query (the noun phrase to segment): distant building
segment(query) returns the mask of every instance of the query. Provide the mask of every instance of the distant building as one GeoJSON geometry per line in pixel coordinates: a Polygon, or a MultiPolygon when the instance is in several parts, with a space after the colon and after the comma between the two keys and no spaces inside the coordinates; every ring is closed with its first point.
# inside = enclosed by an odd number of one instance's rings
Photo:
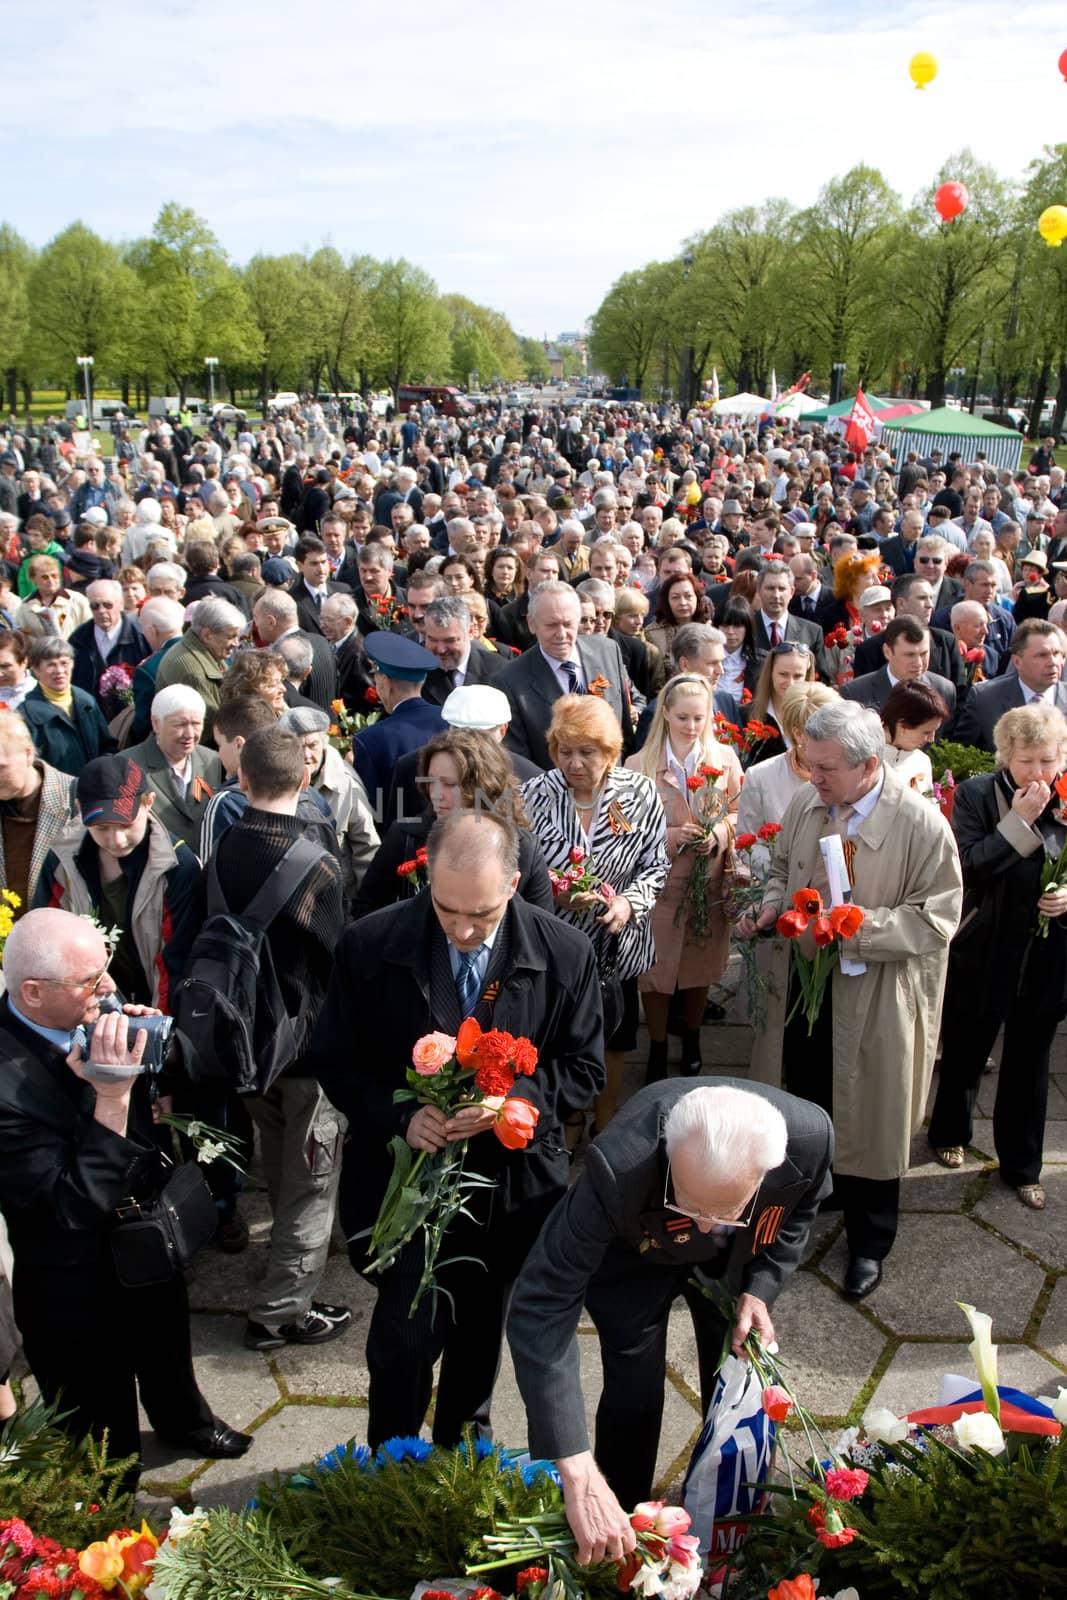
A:
{"type": "Polygon", "coordinates": [[[564,364],[562,355],[555,346],[545,341],[543,347],[546,361],[548,365],[551,378],[561,380],[564,375],[564,364]]]}

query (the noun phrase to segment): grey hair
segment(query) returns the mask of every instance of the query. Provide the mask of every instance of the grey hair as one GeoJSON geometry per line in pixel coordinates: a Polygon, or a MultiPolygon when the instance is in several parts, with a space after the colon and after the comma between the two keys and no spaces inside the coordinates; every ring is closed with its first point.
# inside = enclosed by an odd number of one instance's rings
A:
{"type": "Polygon", "coordinates": [[[73,660],[75,655],[74,649],[67,640],[57,637],[46,636],[34,639],[30,647],[30,667],[34,668],[44,661],[66,657],[73,660]]]}
{"type": "Polygon", "coordinates": [[[295,635],[278,641],[276,648],[286,662],[287,676],[300,682],[306,677],[312,666],[314,658],[313,648],[308,640],[295,635]]]}
{"type": "Polygon", "coordinates": [[[454,531],[470,534],[474,532],[474,525],[471,519],[462,516],[458,516],[449,520],[446,525],[446,530],[448,534],[450,544],[454,547],[454,541],[452,537],[454,531]]]}
{"type": "Polygon", "coordinates": [[[573,518],[569,518],[561,523],[559,530],[561,538],[563,534],[569,531],[577,531],[580,537],[584,539],[585,530],[581,522],[573,518]]]}
{"type": "Polygon", "coordinates": [[[860,766],[872,756],[881,757],[885,747],[885,733],[877,712],[854,702],[841,700],[820,708],[807,721],[804,729],[807,738],[822,742],[830,741],[839,743],[848,766],[854,768],[860,766]]]}
{"type": "Polygon", "coordinates": [[[721,1086],[696,1088],[678,1098],[667,1117],[664,1133],[668,1159],[672,1158],[683,1144],[691,1144],[709,1181],[761,1176],[781,1166],[786,1157],[788,1135],[785,1117],[775,1105],[752,1090],[721,1086]]]}
{"type": "Polygon", "coordinates": [[[156,628],[168,630],[172,635],[180,634],[184,625],[184,608],[177,602],[163,596],[155,596],[146,601],[142,606],[140,612],[141,623],[147,622],[156,628]]]}
{"type": "Polygon", "coordinates": [[[588,578],[575,587],[580,599],[586,597],[590,598],[595,605],[614,611],[616,592],[612,585],[603,580],[594,578],[588,578]]]}
{"type": "Polygon", "coordinates": [[[678,670],[681,659],[693,660],[708,644],[721,644],[725,648],[727,642],[724,633],[718,628],[706,623],[690,622],[680,626],[674,634],[670,650],[670,658],[673,669],[678,670]]]}
{"type": "Polygon", "coordinates": [[[5,942],[2,959],[2,967],[8,994],[19,1001],[23,984],[31,978],[53,978],[69,976],[69,942],[75,937],[84,940],[101,938],[94,926],[87,919],[57,908],[39,908],[26,912],[15,924],[5,942]]]}
{"type": "Polygon", "coordinates": [[[291,594],[284,590],[269,589],[267,593],[257,598],[254,609],[269,617],[275,622],[295,625],[298,615],[296,603],[291,594]]]}
{"type": "Polygon", "coordinates": [[[207,597],[197,603],[190,629],[199,637],[206,631],[216,631],[237,628],[243,632],[247,624],[244,616],[235,606],[221,598],[207,597]]]}
{"type": "Polygon", "coordinates": [[[595,540],[590,547],[590,555],[597,550],[608,550],[614,555],[618,548],[617,542],[614,536],[610,535],[605,535],[595,540]]]}
{"type": "Polygon", "coordinates": [[[574,598],[580,609],[580,603],[575,589],[569,584],[557,579],[550,579],[536,586],[531,592],[528,616],[531,620],[541,600],[555,596],[567,595],[574,598]]]}
{"type": "Polygon", "coordinates": [[[976,576],[996,576],[996,570],[991,560],[985,559],[975,559],[970,562],[963,575],[965,581],[973,581],[976,576]]]}
{"type": "Polygon", "coordinates": [[[155,562],[147,574],[147,586],[151,594],[153,580],[159,578],[166,582],[177,583],[183,592],[186,585],[187,575],[185,569],[176,563],[168,561],[155,562]]]}
{"type": "Polygon", "coordinates": [[[338,593],[329,595],[323,603],[323,609],[328,605],[332,612],[342,617],[347,621],[354,621],[358,614],[358,605],[351,595],[338,593]]]}
{"type": "Polygon", "coordinates": [[[393,554],[379,541],[362,545],[358,553],[357,560],[358,565],[377,568],[391,571],[394,564],[393,554]]]}
{"type": "Polygon", "coordinates": [[[189,685],[176,683],[163,688],[153,698],[151,705],[151,718],[162,720],[174,714],[185,712],[193,712],[203,720],[206,713],[206,704],[200,693],[189,685]]]}
{"type": "Polygon", "coordinates": [[[470,610],[461,597],[449,595],[435,598],[425,607],[425,621],[430,622],[439,627],[446,627],[452,623],[459,623],[464,630],[469,632],[472,620],[470,610]]]}
{"type": "Polygon", "coordinates": [[[517,831],[512,823],[490,811],[457,809],[435,823],[427,841],[428,863],[431,879],[438,856],[443,856],[451,870],[463,873],[475,872],[493,858],[497,860],[504,876],[512,879],[518,871],[519,845],[517,831]]]}
{"type": "Polygon", "coordinates": [[[593,510],[604,508],[617,509],[617,496],[614,488],[604,488],[596,491],[592,498],[593,510]]]}

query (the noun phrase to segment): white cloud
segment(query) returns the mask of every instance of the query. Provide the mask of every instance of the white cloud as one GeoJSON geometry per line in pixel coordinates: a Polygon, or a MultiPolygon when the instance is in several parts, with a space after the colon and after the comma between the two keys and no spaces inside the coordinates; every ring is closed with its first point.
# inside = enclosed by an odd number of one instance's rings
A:
{"type": "Polygon", "coordinates": [[[966,144],[1007,177],[1018,178],[1043,145],[1067,138],[1067,90],[1055,63],[1067,36],[1062,4],[968,0],[899,4],[890,15],[869,0],[833,0],[819,12],[780,0],[741,10],[696,0],[618,0],[609,8],[545,0],[535,9],[470,0],[457,7],[412,0],[403,8],[345,8],[333,0],[264,0],[253,10],[230,12],[212,0],[112,0],[107,9],[73,8],[51,30],[37,7],[9,1],[5,15],[10,72],[0,106],[0,131],[8,148],[3,216],[39,244],[77,215],[110,238],[147,233],[161,203],[174,198],[205,215],[233,257],[315,246],[327,236],[340,250],[416,259],[447,289],[499,306],[525,332],[538,335],[580,325],[620,271],[675,253],[682,239],[732,207],[779,195],[807,205],[827,179],[861,160],[878,167],[906,199],[926,185],[948,154],[966,144]],[[920,48],[938,55],[941,74],[924,94],[911,86],[906,62],[920,48]],[[33,129],[32,165],[17,156],[27,129],[33,129]]]}

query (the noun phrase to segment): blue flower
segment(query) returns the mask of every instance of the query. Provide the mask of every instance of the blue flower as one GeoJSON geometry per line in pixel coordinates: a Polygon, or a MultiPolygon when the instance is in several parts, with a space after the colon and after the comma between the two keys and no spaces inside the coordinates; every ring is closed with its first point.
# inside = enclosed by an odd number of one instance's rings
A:
{"type": "Polygon", "coordinates": [[[521,1474],[523,1482],[527,1487],[535,1486],[539,1478],[546,1477],[558,1487],[562,1487],[560,1475],[552,1462],[547,1460],[528,1461],[521,1467],[521,1474]]]}
{"type": "MultiPolygon", "coordinates": [[[[474,1458],[476,1462],[482,1461],[493,1455],[496,1448],[492,1441],[479,1434],[474,1437],[474,1458]]],[[[467,1453],[467,1445],[465,1440],[459,1444],[458,1449],[461,1455],[466,1459],[467,1453]]]]}
{"type": "Polygon", "coordinates": [[[369,1467],[372,1462],[371,1452],[366,1445],[356,1443],[354,1439],[339,1445],[318,1461],[317,1468],[322,1471],[332,1472],[348,1462],[363,1468],[369,1467]]]}
{"type": "Polygon", "coordinates": [[[400,1465],[406,1460],[418,1462],[427,1458],[433,1451],[433,1445],[417,1436],[396,1436],[384,1442],[377,1452],[377,1462],[384,1466],[389,1459],[400,1465]]]}

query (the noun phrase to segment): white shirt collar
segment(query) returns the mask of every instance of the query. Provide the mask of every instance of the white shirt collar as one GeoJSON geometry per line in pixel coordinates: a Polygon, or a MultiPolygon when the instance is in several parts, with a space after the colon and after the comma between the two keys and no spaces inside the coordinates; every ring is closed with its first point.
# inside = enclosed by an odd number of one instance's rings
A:
{"type": "Polygon", "coordinates": [[[682,790],[686,792],[686,780],[694,775],[698,751],[698,747],[694,746],[685,759],[684,763],[679,763],[668,740],[664,747],[667,770],[675,776],[682,790]]]}

